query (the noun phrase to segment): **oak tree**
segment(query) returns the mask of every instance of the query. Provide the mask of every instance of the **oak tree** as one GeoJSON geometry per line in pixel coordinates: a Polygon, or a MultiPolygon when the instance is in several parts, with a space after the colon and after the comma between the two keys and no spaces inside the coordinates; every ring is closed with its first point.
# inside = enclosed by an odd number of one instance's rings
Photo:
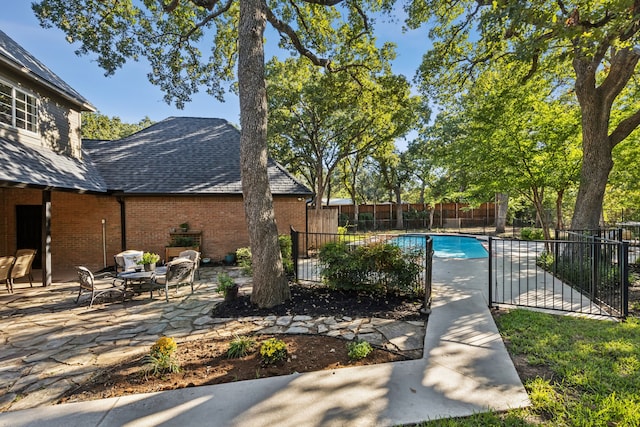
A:
{"type": "Polygon", "coordinates": [[[196,91],[203,90],[221,100],[229,83],[234,81],[236,63],[240,113],[241,136],[240,162],[245,211],[253,259],[253,284],[252,301],[261,307],[272,307],[290,298],[288,283],[283,270],[271,193],[267,173],[267,104],[264,71],[264,37],[268,22],[279,36],[279,46],[330,72],[336,72],[363,65],[356,56],[349,55],[350,47],[372,36],[371,22],[365,13],[389,9],[390,5],[383,0],[305,0],[297,2],[250,0],[42,0],[34,3],[33,7],[43,26],[58,26],[65,32],[69,42],[79,42],[79,54],[95,53],[98,64],[111,75],[128,60],[146,59],[149,63],[148,79],[164,91],[166,100],[182,107],[196,91]]]}

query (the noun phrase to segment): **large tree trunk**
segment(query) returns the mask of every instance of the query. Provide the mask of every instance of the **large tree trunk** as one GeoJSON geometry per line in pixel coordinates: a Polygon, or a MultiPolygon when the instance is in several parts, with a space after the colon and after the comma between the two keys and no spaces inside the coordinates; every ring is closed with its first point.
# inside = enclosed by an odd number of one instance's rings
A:
{"type": "Polygon", "coordinates": [[[582,117],[582,131],[583,159],[581,173],[581,179],[571,226],[574,229],[597,229],[601,217],[603,201],[609,174],[613,166],[612,155],[613,148],[627,137],[640,123],[640,110],[621,120],[613,131],[609,132],[612,104],[634,74],[640,55],[635,48],[616,49],[605,44],[600,50],[600,56],[588,57],[574,57],[573,66],[576,73],[576,95],[580,104],[582,117]],[[596,74],[600,68],[600,61],[604,56],[605,51],[612,53],[609,63],[609,72],[605,79],[597,86],[596,74]]]}
{"type": "Polygon", "coordinates": [[[506,222],[508,207],[509,195],[505,193],[496,193],[497,209],[497,214],[496,219],[495,230],[496,234],[505,233],[506,226],[506,222]]]}
{"type": "Polygon", "coordinates": [[[394,188],[394,192],[396,201],[396,229],[404,229],[404,223],[402,203],[401,196],[401,189],[399,185],[394,188]]]}
{"type": "Polygon", "coordinates": [[[609,174],[613,166],[612,153],[612,148],[609,143],[608,132],[608,127],[610,115],[610,107],[600,98],[598,91],[581,99],[582,121],[582,145],[583,151],[580,184],[572,220],[571,228],[577,230],[589,230],[598,229],[606,187],[609,174]]]}
{"type": "Polygon", "coordinates": [[[262,0],[241,0],[238,45],[238,73],[241,133],[240,156],[244,204],[252,254],[253,276],[253,287],[251,301],[261,307],[271,307],[282,303],[290,298],[290,292],[283,268],[273,206],[273,199],[269,185],[267,167],[267,109],[266,86],[264,75],[264,56],[263,35],[266,23],[266,14],[262,0]]]}

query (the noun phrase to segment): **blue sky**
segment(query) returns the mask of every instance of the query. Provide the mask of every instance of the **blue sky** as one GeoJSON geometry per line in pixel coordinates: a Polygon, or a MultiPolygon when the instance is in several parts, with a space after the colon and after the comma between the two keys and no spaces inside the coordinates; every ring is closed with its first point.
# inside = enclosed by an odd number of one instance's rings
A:
{"type": "MultiPolygon", "coordinates": [[[[45,29],[40,26],[31,8],[29,0],[4,2],[0,19],[0,28],[58,75],[86,98],[103,114],[120,117],[124,122],[135,123],[147,116],[156,122],[170,116],[186,116],[223,118],[234,124],[239,124],[239,108],[237,97],[231,93],[226,94],[224,104],[203,92],[195,95],[182,111],[164,102],[162,92],[148,81],[146,76],[148,67],[145,62],[129,62],[112,76],[105,77],[104,72],[90,56],[78,56],[74,54],[75,47],[66,42],[64,34],[56,28],[45,29]]],[[[429,46],[425,29],[402,33],[400,23],[383,22],[380,18],[376,25],[378,42],[391,41],[396,43],[398,56],[393,65],[394,73],[405,75],[411,81],[423,55],[429,46]]],[[[275,45],[276,39],[267,39],[268,44],[275,45]]]]}

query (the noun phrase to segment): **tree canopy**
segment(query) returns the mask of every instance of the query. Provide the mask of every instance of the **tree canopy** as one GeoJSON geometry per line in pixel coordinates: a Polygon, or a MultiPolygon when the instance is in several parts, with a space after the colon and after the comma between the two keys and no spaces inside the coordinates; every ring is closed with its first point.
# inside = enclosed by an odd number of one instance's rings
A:
{"type": "Polygon", "coordinates": [[[124,123],[118,116],[109,117],[98,112],[94,113],[82,113],[82,137],[88,139],[115,140],[123,138],[141,130],[153,124],[150,118],[146,117],[134,124],[124,123]]]}
{"type": "Polygon", "coordinates": [[[65,32],[69,42],[79,43],[78,54],[94,53],[98,64],[109,74],[113,73],[127,61],[145,59],[150,63],[149,80],[164,91],[166,101],[182,107],[194,93],[203,89],[216,98],[222,99],[226,89],[238,90],[241,116],[240,161],[246,218],[253,258],[253,284],[252,301],[263,308],[281,303],[290,296],[287,280],[282,266],[272,196],[269,186],[267,168],[267,104],[264,71],[264,34],[267,22],[278,32],[280,47],[300,56],[330,72],[339,72],[365,67],[368,51],[375,45],[365,42],[373,37],[372,22],[367,14],[391,9],[393,0],[368,0],[360,2],[343,0],[289,2],[253,0],[42,0],[34,3],[33,7],[43,26],[57,26],[65,32]],[[237,88],[233,84],[237,66],[237,88]]]}
{"type": "Polygon", "coordinates": [[[516,0],[482,1],[467,0],[459,1],[416,0],[408,4],[409,25],[414,27],[426,22],[433,25],[430,34],[434,39],[433,49],[426,54],[419,71],[419,77],[424,91],[431,94],[440,101],[465,92],[486,70],[490,70],[497,60],[525,63],[529,70],[520,80],[525,81],[542,70],[561,70],[562,76],[571,73],[574,93],[580,105],[581,113],[583,159],[580,183],[572,224],[573,228],[596,228],[599,222],[607,179],[612,166],[612,149],[627,137],[640,125],[640,110],[632,100],[637,99],[638,86],[632,77],[637,75],[640,50],[637,46],[640,38],[640,3],[636,0],[594,2],[590,0],[522,2],[516,0]],[[612,120],[611,110],[621,112],[612,120]]]}

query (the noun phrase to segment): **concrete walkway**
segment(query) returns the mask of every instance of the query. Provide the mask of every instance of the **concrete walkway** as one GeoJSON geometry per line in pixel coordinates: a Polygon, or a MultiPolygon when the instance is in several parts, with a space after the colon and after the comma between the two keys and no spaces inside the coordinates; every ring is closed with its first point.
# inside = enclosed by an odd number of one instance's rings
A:
{"type": "Polygon", "coordinates": [[[377,365],[308,373],[279,377],[100,400],[34,408],[0,414],[0,426],[192,426],[393,426],[446,417],[466,416],[489,409],[502,410],[530,405],[528,397],[511,361],[487,307],[486,298],[480,290],[483,286],[476,263],[463,261],[445,262],[438,260],[434,266],[434,295],[433,312],[429,318],[422,359],[377,365]]]}

